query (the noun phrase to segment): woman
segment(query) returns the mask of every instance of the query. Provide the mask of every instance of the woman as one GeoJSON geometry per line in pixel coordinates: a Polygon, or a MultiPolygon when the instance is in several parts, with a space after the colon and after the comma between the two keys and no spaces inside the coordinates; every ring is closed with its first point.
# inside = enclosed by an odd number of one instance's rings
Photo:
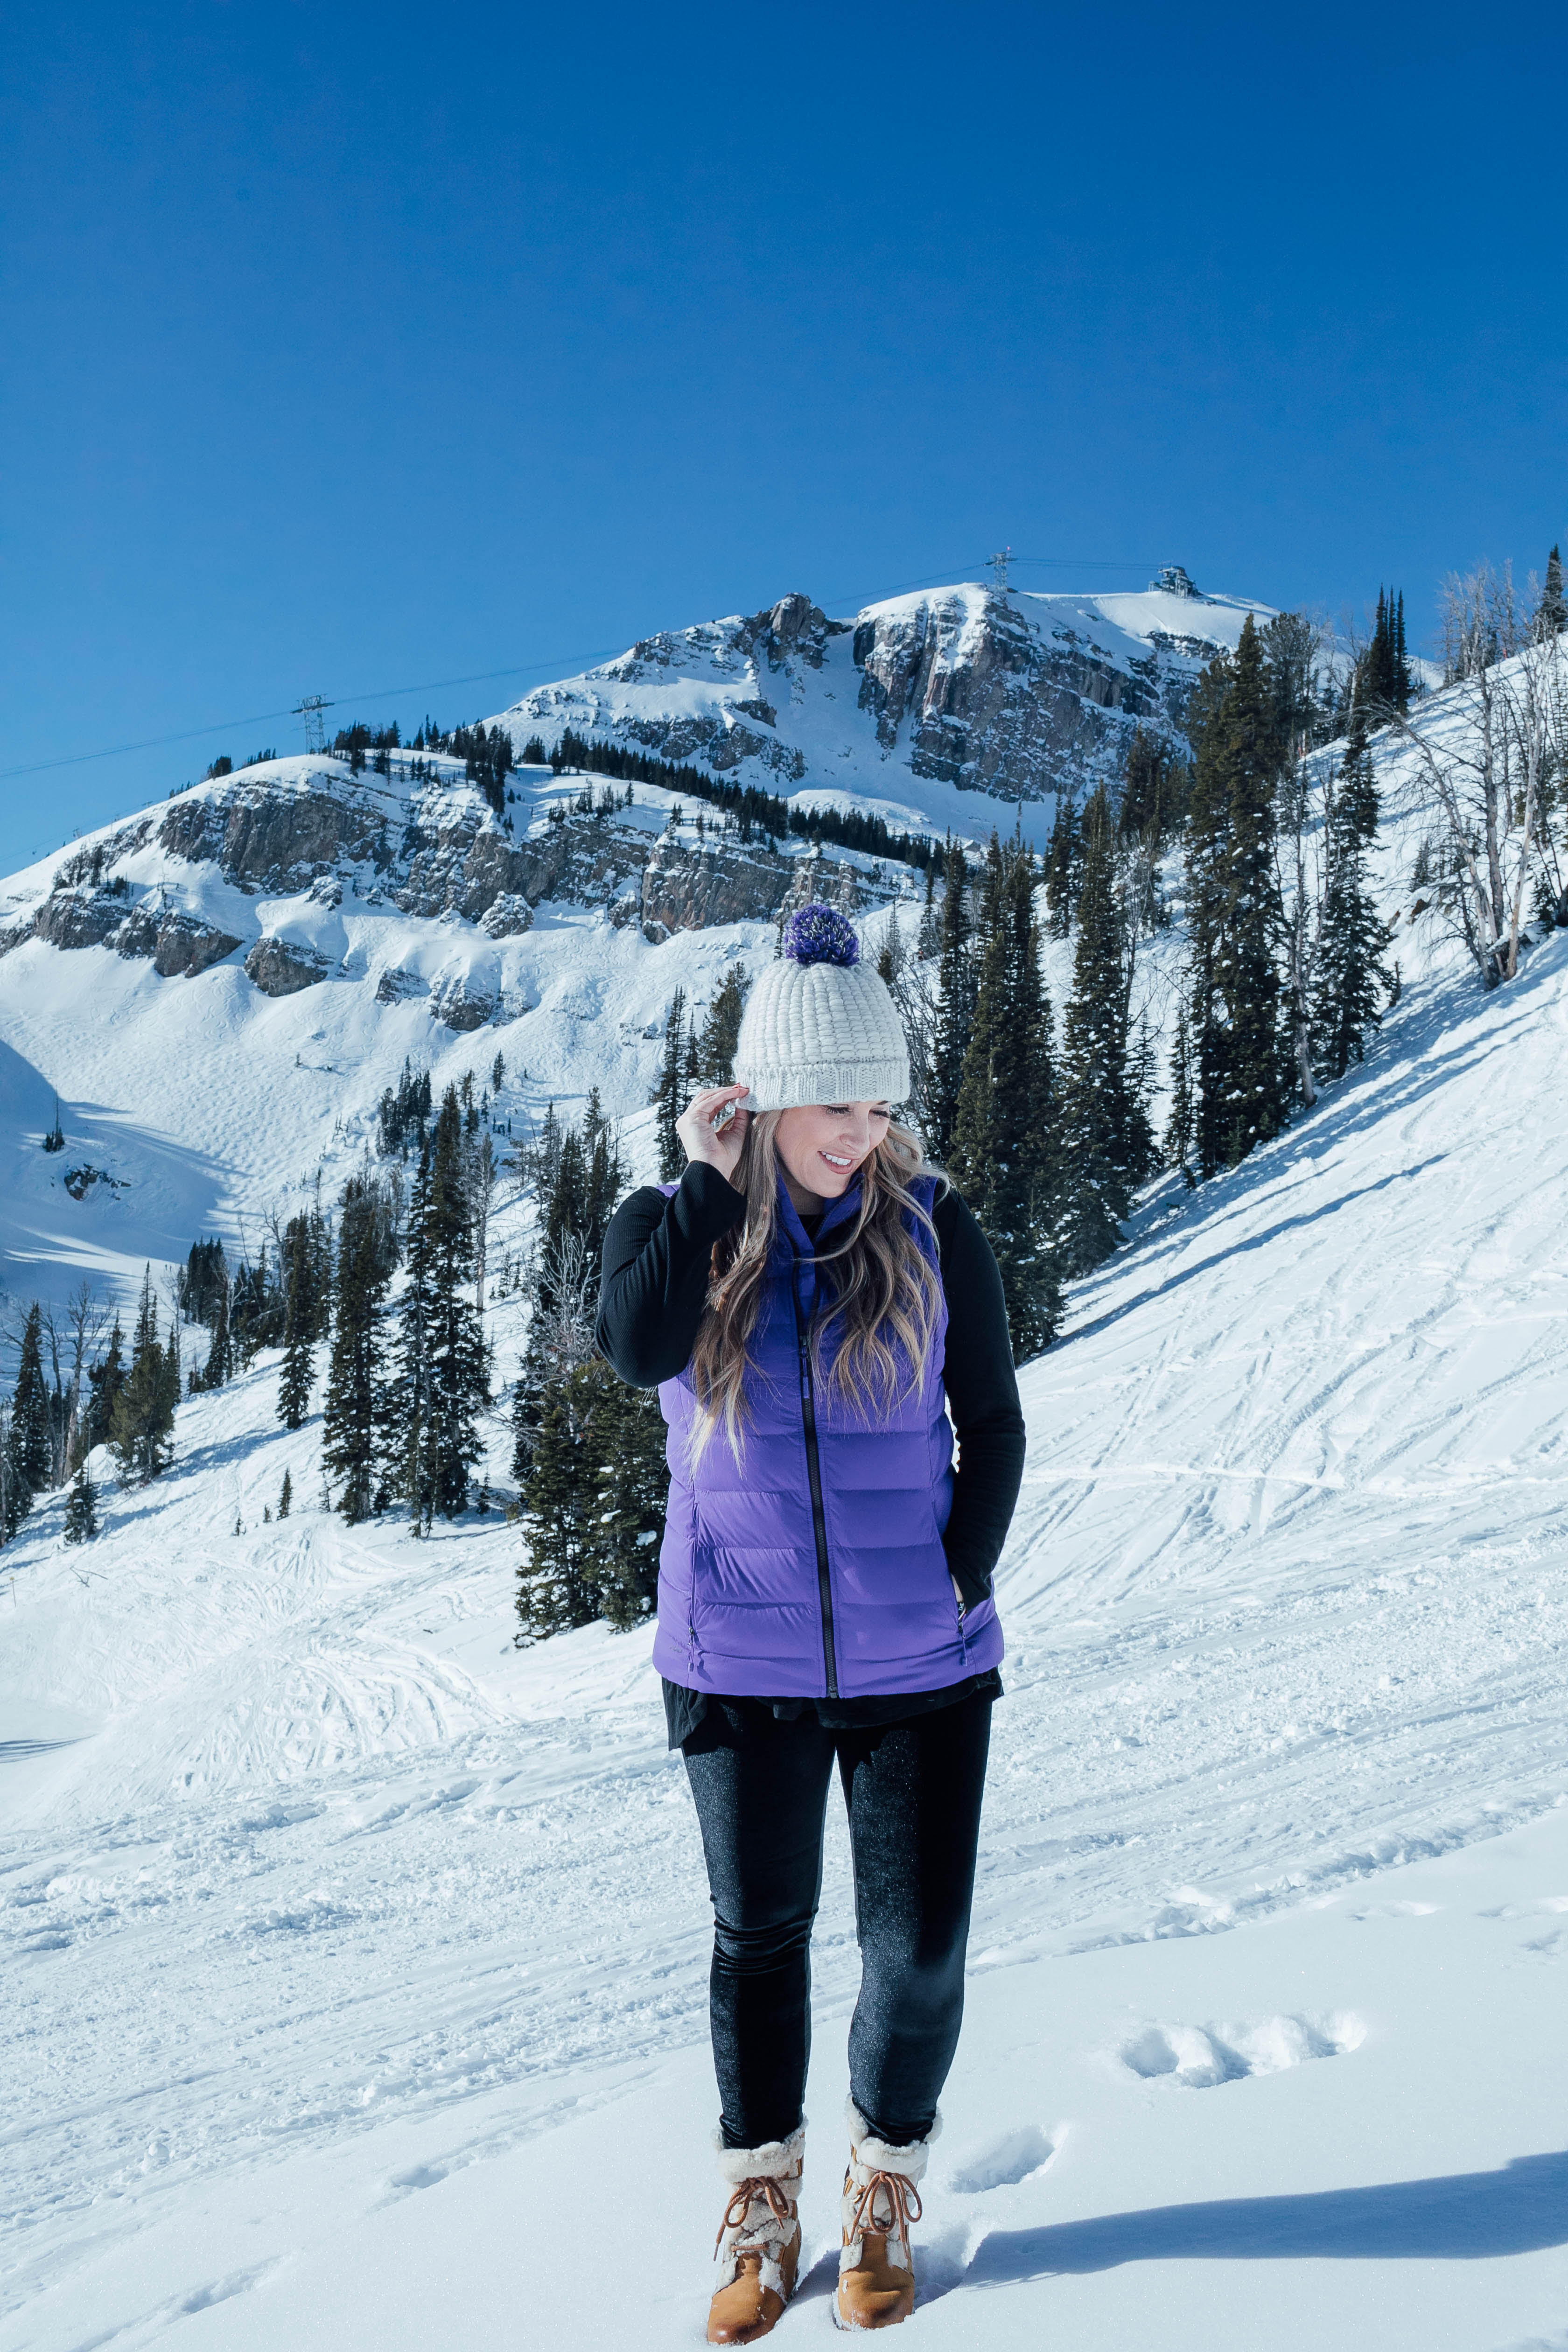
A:
{"type": "Polygon", "coordinates": [[[879,2328],[906,2319],[915,2304],[910,2231],[958,2032],[989,1723],[1003,1647],[990,1582],[1017,1495],[1025,1441],[997,1266],[973,1216],[890,1114],[910,1090],[908,1051],[894,1003],[842,914],[817,905],[796,913],[745,1007],[735,1059],[738,1083],[700,1093],[678,1126],[689,1161],[679,1185],[643,1188],[614,1217],[605,1252],[599,1343],[623,1379],[660,1388],[671,1475],[654,1657],[663,1677],[670,1744],[681,1746],[701,1828],[716,1924],[710,1992],[725,2206],[708,2341],[750,2343],[773,2329],[795,2286],[809,2034],[809,1940],[819,1894],[826,1794],[835,1760],[847,1802],[863,1977],[850,2036],[849,2157],[836,2315],[844,2327],[879,2328]]]}

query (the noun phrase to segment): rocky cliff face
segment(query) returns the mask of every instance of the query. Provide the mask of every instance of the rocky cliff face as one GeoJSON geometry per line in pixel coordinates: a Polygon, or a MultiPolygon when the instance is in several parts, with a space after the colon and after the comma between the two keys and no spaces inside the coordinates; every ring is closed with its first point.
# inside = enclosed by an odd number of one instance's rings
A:
{"type": "MultiPolygon", "coordinates": [[[[800,787],[903,798],[890,768],[965,792],[1035,801],[1119,770],[1134,727],[1147,727],[1181,751],[1185,708],[1199,667],[1236,637],[1247,606],[1237,600],[1201,596],[1181,566],[1168,566],[1146,591],[1117,596],[1034,596],[969,584],[899,598],[864,610],[854,622],[831,620],[809,597],[793,593],[765,611],[647,637],[616,661],[529,694],[502,717],[520,746],[535,732],[552,749],[566,728],[785,793],[800,787]]],[[[989,821],[979,812],[968,830],[984,833],[989,821]]]]}
{"type": "Polygon", "coordinates": [[[859,708],[873,717],[879,743],[889,751],[907,730],[912,773],[1010,798],[1040,798],[1092,761],[1105,736],[1107,712],[1142,722],[1163,734],[1176,729],[1184,709],[1187,680],[1163,679],[1155,655],[1114,660],[1070,625],[1044,634],[1006,598],[987,595],[978,611],[967,593],[874,615],[856,628],[854,658],[860,672],[859,708]]]}
{"type": "MultiPolygon", "coordinates": [[[[705,834],[652,831],[609,806],[591,812],[559,806],[519,838],[453,771],[431,780],[355,778],[341,768],[285,762],[221,780],[94,840],[61,861],[44,897],[0,938],[0,955],[33,938],[68,951],[99,945],[149,961],[162,977],[195,976],[245,947],[245,940],[182,901],[207,874],[247,899],[294,901],[294,909],[258,908],[242,968],[265,995],[288,996],[326,980],[336,960],[313,939],[320,911],[338,908],[350,884],[360,899],[433,920],[461,919],[495,942],[527,932],[540,904],[552,900],[604,908],[616,924],[637,923],[653,942],[678,931],[775,914],[806,862],[840,903],[853,903],[854,881],[837,862],[791,858],[712,822],[705,834]],[[150,887],[127,877],[152,866],[161,878],[150,887]]],[[[428,995],[433,1016],[461,1031],[490,1019],[496,1000],[480,988],[436,986],[399,968],[379,975],[379,1002],[428,995]]],[[[824,640],[820,614],[782,613],[771,644],[808,663],[824,640]]]]}

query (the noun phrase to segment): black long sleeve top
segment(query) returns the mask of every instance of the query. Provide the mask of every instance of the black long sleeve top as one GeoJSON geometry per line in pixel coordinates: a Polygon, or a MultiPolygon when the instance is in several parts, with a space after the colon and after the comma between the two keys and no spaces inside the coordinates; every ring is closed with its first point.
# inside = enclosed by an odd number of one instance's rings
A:
{"type": "MultiPolygon", "coordinates": [[[[949,1568],[966,1606],[985,1598],[1016,1505],[1025,1460],[1025,1437],[999,1272],[986,1239],[962,1197],[950,1188],[932,1208],[948,1318],[942,1379],[960,1451],[951,1513],[943,1539],[949,1568]]],[[[613,1218],[605,1244],[597,1340],[612,1367],[633,1386],[649,1387],[679,1375],[689,1363],[706,1301],[712,1244],[743,1215],[744,1199],[712,1166],[693,1162],[673,1196],[647,1186],[630,1195],[613,1218]]],[[[1001,1695],[1001,1679],[994,1670],[938,1691],[867,1698],[772,1701],[774,1714],[795,1717],[814,1709],[826,1727],[858,1727],[895,1721],[978,1694],[1001,1695]]],[[[707,1697],[665,1680],[665,1696],[671,1746],[679,1744],[707,1711],[707,1697]]]]}

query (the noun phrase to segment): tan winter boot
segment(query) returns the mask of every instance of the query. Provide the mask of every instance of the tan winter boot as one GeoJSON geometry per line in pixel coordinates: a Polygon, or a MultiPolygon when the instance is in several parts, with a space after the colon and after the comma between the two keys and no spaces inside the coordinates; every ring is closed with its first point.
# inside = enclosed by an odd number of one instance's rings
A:
{"type": "Polygon", "coordinates": [[[843,2239],[834,2310],[835,2323],[842,2329],[878,2329],[899,2324],[911,2315],[916,2300],[910,2231],[922,2211],[918,2188],[928,2163],[931,2144],[940,2129],[940,2116],[926,2140],[905,2147],[893,2147],[873,2137],[852,2101],[846,2103],[852,2150],[843,2193],[843,2239]]]}
{"type": "Polygon", "coordinates": [[[805,2120],[789,2139],[742,2151],[719,2147],[721,2175],[732,2189],[716,2242],[717,2275],[706,2335],[710,2344],[749,2344],[771,2332],[795,2290],[802,2240],[798,2207],[805,2126],[805,2120]]]}

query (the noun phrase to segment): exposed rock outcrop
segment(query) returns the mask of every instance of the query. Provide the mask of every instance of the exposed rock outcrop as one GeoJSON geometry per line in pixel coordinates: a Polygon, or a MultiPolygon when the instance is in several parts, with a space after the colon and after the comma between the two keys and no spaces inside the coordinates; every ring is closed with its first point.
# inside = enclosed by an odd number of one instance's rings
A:
{"type": "Polygon", "coordinates": [[[616,825],[606,817],[570,814],[519,843],[466,808],[432,830],[411,830],[405,847],[409,857],[407,881],[394,896],[403,911],[425,915],[456,912],[477,923],[503,899],[520,900],[531,908],[551,898],[601,904],[626,871],[641,867],[647,835],[616,825]]]}
{"type": "Polygon", "coordinates": [[[712,924],[773,917],[799,862],[765,848],[727,839],[693,845],[668,833],[659,837],[641,877],[641,920],[645,936],[655,942],[680,929],[701,929],[712,924]]]}
{"type": "Polygon", "coordinates": [[[268,936],[257,940],[246,959],[245,971],[260,992],[273,997],[288,996],[323,981],[330,967],[327,958],[307,945],[268,936]]]}
{"type": "Polygon", "coordinates": [[[130,907],[126,893],[105,889],[89,891],[68,887],[53,890],[34,913],[31,923],[12,935],[5,944],[13,945],[32,935],[68,951],[104,944],[128,958],[151,960],[162,977],[199,974],[239,947],[239,940],[184,910],[149,900],[130,907]]]}
{"type": "Polygon", "coordinates": [[[387,1005],[425,996],[429,992],[427,983],[419,975],[402,967],[393,966],[381,971],[375,992],[376,1003],[387,1005]]]}
{"type": "Polygon", "coordinates": [[[109,943],[129,919],[127,897],[105,892],[89,893],[68,889],[52,893],[37,910],[31,926],[35,935],[65,950],[109,943]]]}
{"type": "Polygon", "coordinates": [[[216,862],[228,880],[249,892],[297,890],[344,863],[368,864],[382,872],[392,864],[384,813],[359,785],[327,771],[303,787],[256,778],[223,793],[183,795],[171,805],[158,830],[159,845],[172,856],[216,862]]]}
{"type": "Polygon", "coordinates": [[[149,957],[162,977],[196,976],[235,951],[241,940],[186,911],[157,908],[145,903],[127,918],[114,941],[118,952],[129,958],[149,957]]]}
{"type": "Polygon", "coordinates": [[[471,974],[457,974],[438,983],[430,995],[430,1014],[458,1033],[470,1033],[487,1025],[495,1014],[497,1000],[495,994],[471,974]]]}
{"type": "Polygon", "coordinates": [[[1119,772],[1134,725],[1144,724],[1181,752],[1185,709],[1197,670],[1225,644],[1234,645],[1242,610],[1234,600],[1202,596],[1181,566],[1168,566],[1152,584],[1144,610],[1114,614],[1140,598],[1017,594],[971,583],[895,599],[866,609],[856,623],[830,621],[808,597],[792,593],[765,612],[658,634],[584,676],[531,690],[504,716],[519,743],[534,731],[553,744],[564,729],[750,780],[784,793],[805,781],[831,784],[838,773],[867,790],[864,724],[869,719],[878,757],[925,777],[1006,799],[1039,799],[1119,772]],[[1191,626],[1173,621],[1173,598],[1192,612],[1191,626]],[[834,640],[852,631],[850,647],[836,650],[834,640]],[[855,764],[839,770],[841,750],[855,764]]]}
{"type": "Polygon", "coordinates": [[[958,593],[876,614],[858,625],[853,651],[862,672],[859,706],[874,717],[879,741],[889,751],[907,730],[912,772],[963,787],[1034,799],[1057,789],[1063,775],[1091,757],[1102,740],[1099,711],[1121,712],[1165,730],[1174,723],[1153,657],[1121,667],[1069,626],[1043,635],[1003,596],[987,595],[978,614],[972,598],[958,593]]]}
{"type": "Polygon", "coordinates": [[[479,927],[488,938],[495,940],[521,935],[531,928],[533,920],[533,908],[521,894],[503,892],[490,906],[479,919],[479,927]]]}

